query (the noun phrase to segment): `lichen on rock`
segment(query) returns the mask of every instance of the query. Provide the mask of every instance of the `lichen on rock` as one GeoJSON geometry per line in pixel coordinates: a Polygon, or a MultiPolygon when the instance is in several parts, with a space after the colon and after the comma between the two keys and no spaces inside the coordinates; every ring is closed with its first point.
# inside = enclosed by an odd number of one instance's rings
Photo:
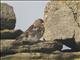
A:
{"type": "Polygon", "coordinates": [[[0,29],[3,29],[1,30],[6,29],[14,29],[15,27],[16,21],[16,17],[12,6],[11,6],[6,3],[0,3],[1,7],[0,5],[0,21],[1,25],[0,29]]]}
{"type": "Polygon", "coordinates": [[[76,43],[80,42],[80,7],[79,9],[80,5],[80,1],[51,1],[50,3],[49,1],[45,9],[44,14],[45,26],[45,30],[44,37],[46,40],[50,40],[61,39],[72,38],[74,33],[75,33],[75,39],[76,43]]]}

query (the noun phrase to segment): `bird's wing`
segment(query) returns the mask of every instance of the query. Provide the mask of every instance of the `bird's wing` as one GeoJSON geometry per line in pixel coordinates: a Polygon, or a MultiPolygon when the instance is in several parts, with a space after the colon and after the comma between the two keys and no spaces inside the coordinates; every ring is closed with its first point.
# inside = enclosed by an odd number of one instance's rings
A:
{"type": "Polygon", "coordinates": [[[31,25],[25,32],[25,33],[29,31],[33,31],[32,30],[34,27],[34,25],[31,25]]]}

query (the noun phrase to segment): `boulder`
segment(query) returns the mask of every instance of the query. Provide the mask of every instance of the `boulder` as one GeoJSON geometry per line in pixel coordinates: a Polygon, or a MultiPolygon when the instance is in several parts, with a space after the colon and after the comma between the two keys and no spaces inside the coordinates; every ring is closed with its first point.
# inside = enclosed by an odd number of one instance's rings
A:
{"type": "MultiPolygon", "coordinates": [[[[20,59],[24,60],[28,59],[29,60],[45,60],[43,59],[50,60],[79,60],[80,58],[80,52],[73,52],[69,53],[71,52],[66,52],[54,51],[50,53],[45,53],[50,51],[52,50],[50,50],[53,45],[53,43],[45,42],[39,43],[32,45],[28,45],[26,44],[25,46],[21,45],[22,46],[18,45],[18,48],[15,48],[11,49],[9,48],[13,45],[11,44],[16,40],[14,39],[12,40],[8,39],[6,40],[1,40],[0,44],[3,46],[0,46],[1,50],[0,48],[0,53],[2,53],[4,54],[1,54],[1,58],[0,56],[1,60],[17,60],[15,59],[20,60],[20,59]],[[32,51],[37,49],[39,50],[38,51],[40,50],[38,49],[42,49],[40,48],[45,48],[43,49],[39,51],[44,51],[43,52],[32,51]],[[30,47],[30,49],[27,48],[30,47]]],[[[17,47],[16,45],[15,47],[17,47]]]]}
{"type": "Polygon", "coordinates": [[[7,56],[1,57],[1,60],[27,60],[25,59],[30,60],[80,60],[80,52],[71,52],[73,53],[66,52],[68,53],[55,52],[51,54],[37,53],[39,52],[35,53],[33,52],[31,53],[19,53],[7,56]]]}
{"type": "Polygon", "coordinates": [[[9,30],[3,29],[5,30],[1,30],[0,33],[1,36],[0,39],[16,39],[19,35],[23,33],[23,31],[19,30],[9,30]]]}
{"type": "MultiPolygon", "coordinates": [[[[44,19],[45,23],[44,21],[45,27],[45,29],[44,38],[49,41],[57,39],[62,40],[64,40],[68,38],[73,38],[74,33],[75,34],[74,39],[75,37],[75,41],[77,44],[80,43],[80,1],[51,1],[49,2],[48,3],[46,7],[45,8],[44,15],[44,19]]],[[[79,46],[80,48],[80,45],[79,46]]]]}
{"type": "Polygon", "coordinates": [[[1,11],[0,14],[0,21],[1,25],[0,28],[1,30],[6,29],[14,29],[15,27],[16,21],[16,17],[12,6],[11,6],[6,3],[0,3],[1,6],[0,11],[1,11]]]}
{"type": "Polygon", "coordinates": [[[0,50],[0,54],[3,54],[0,56],[3,56],[17,53],[22,52],[37,52],[48,53],[52,53],[54,51],[61,50],[62,46],[58,45],[54,45],[56,44],[53,42],[46,42],[48,41],[44,42],[40,41],[42,42],[36,42],[32,44],[27,43],[26,41],[21,43],[15,44],[13,44],[17,41],[14,39],[14,41],[10,41],[10,39],[8,40],[8,39],[6,40],[5,38],[3,41],[2,39],[0,44],[2,45],[0,50]],[[7,43],[7,41],[9,42],[9,44],[5,44],[7,43]]]}

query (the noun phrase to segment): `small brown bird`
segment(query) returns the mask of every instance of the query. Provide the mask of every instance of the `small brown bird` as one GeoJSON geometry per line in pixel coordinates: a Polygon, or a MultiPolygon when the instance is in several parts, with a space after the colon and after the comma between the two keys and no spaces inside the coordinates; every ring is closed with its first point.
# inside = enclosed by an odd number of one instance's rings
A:
{"type": "Polygon", "coordinates": [[[22,44],[22,40],[23,41],[36,42],[40,40],[40,39],[43,35],[45,30],[44,25],[44,21],[42,19],[38,19],[32,24],[34,25],[32,25],[22,34],[16,39],[18,44],[20,41],[22,44]]]}

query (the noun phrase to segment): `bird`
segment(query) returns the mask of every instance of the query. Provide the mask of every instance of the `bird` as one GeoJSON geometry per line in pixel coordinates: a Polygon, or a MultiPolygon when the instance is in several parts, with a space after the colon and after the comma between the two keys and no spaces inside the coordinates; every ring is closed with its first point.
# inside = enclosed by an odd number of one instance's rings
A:
{"type": "Polygon", "coordinates": [[[35,21],[24,33],[23,33],[18,37],[16,38],[16,42],[19,43],[25,42],[22,44],[26,44],[26,42],[30,43],[28,42],[32,43],[40,41],[40,39],[43,35],[45,30],[44,26],[44,22],[42,18],[41,20],[40,18],[36,20],[35,21]]]}

